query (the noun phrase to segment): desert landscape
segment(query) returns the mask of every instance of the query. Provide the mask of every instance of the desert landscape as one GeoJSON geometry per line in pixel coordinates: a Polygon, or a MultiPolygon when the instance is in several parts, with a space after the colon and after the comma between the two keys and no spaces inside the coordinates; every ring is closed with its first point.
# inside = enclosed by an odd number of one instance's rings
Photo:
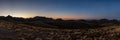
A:
{"type": "Polygon", "coordinates": [[[0,40],[120,40],[120,0],[0,0],[0,40]]]}
{"type": "Polygon", "coordinates": [[[48,22],[48,18],[49,19],[51,18],[41,17],[36,17],[28,19],[13,17],[9,15],[10,16],[4,17],[0,17],[1,18],[0,21],[0,40],[119,40],[120,34],[120,26],[119,24],[120,22],[116,20],[113,20],[101,19],[101,21],[100,20],[92,21],[90,23],[90,19],[89,21],[85,20],[84,21],[82,20],[76,21],[78,20],[57,20],[51,19],[51,21],[49,20],[48,22]],[[95,26],[95,22],[98,21],[97,23],[99,23],[99,22],[102,24],[96,24],[95,26]],[[71,26],[70,26],[73,22],[74,24],[71,26]],[[91,23],[93,22],[94,24],[91,23]],[[104,22],[105,21],[107,22],[104,22]],[[75,25],[76,24],[78,25],[75,25]],[[75,27],[76,26],[78,27],[75,27]]]}

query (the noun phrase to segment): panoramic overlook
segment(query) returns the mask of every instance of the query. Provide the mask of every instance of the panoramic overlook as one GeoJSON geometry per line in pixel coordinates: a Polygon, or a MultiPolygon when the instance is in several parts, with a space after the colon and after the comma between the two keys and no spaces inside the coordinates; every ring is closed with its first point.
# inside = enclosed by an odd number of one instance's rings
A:
{"type": "Polygon", "coordinates": [[[120,1],[118,0],[0,0],[0,40],[119,40],[120,38],[120,15],[120,1]]]}

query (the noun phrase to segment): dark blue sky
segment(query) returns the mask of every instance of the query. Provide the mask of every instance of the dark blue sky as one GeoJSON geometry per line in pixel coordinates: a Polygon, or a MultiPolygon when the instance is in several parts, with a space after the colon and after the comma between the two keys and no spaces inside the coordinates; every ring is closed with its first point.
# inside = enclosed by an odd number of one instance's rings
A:
{"type": "Polygon", "coordinates": [[[39,16],[43,16],[56,18],[71,19],[99,19],[103,18],[114,19],[120,19],[120,1],[116,0],[0,0],[0,11],[1,15],[5,15],[5,16],[10,14],[10,15],[18,17],[28,17],[39,16]]]}

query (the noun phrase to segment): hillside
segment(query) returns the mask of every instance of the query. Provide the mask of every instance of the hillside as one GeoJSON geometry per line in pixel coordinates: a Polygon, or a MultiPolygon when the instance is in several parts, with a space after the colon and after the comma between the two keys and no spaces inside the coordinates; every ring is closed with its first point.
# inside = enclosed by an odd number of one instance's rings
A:
{"type": "Polygon", "coordinates": [[[0,40],[94,40],[92,39],[99,40],[118,40],[120,36],[120,31],[119,33],[120,26],[115,26],[105,27],[94,29],[63,29],[49,28],[37,27],[24,24],[10,22],[4,21],[0,21],[0,40]]]}

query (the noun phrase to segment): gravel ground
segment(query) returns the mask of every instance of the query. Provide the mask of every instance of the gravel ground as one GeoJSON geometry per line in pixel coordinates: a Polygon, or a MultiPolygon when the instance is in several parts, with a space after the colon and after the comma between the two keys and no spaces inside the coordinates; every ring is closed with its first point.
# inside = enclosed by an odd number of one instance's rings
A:
{"type": "Polygon", "coordinates": [[[94,29],[86,29],[88,30],[80,29],[62,29],[48,28],[36,27],[23,24],[19,24],[7,22],[0,22],[0,40],[119,40],[120,38],[120,32],[119,32],[120,30],[120,26],[116,26],[106,27],[94,29]]]}

